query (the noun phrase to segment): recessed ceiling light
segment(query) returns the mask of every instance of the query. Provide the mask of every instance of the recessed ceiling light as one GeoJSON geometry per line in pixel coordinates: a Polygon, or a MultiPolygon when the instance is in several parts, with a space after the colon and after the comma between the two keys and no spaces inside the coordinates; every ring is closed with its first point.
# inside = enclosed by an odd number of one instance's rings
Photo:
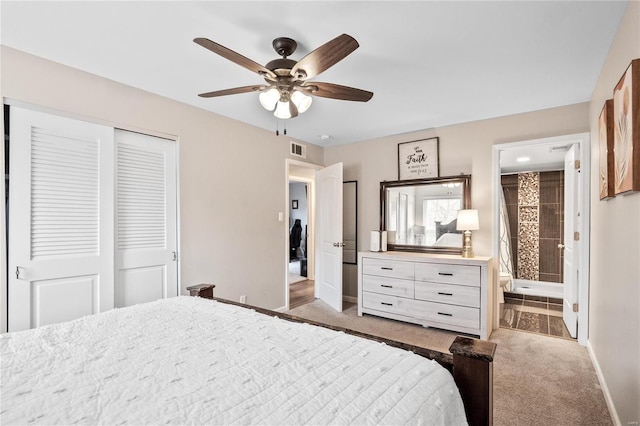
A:
{"type": "Polygon", "coordinates": [[[530,157],[524,156],[520,157],[519,157],[515,160],[518,162],[526,162],[530,161],[530,157]]]}
{"type": "Polygon", "coordinates": [[[332,137],[328,134],[321,134],[317,136],[322,140],[327,140],[331,138],[332,137]]]}

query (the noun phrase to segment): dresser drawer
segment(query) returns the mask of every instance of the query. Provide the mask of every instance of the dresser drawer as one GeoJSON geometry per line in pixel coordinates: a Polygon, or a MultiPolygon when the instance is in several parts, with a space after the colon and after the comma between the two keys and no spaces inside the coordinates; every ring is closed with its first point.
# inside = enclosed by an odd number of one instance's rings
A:
{"type": "Polygon", "coordinates": [[[405,280],[394,278],[382,277],[370,275],[363,275],[362,280],[363,290],[369,292],[405,297],[410,298],[414,298],[414,282],[410,280],[405,280]]]}
{"type": "Polygon", "coordinates": [[[414,303],[414,318],[420,320],[439,323],[445,325],[450,325],[478,329],[480,328],[480,309],[474,308],[415,300],[414,303]]]}
{"type": "Polygon", "coordinates": [[[363,307],[369,309],[411,317],[413,310],[414,299],[407,299],[399,297],[367,292],[363,292],[363,307]]]}
{"type": "Polygon", "coordinates": [[[363,274],[412,280],[414,279],[414,263],[390,260],[367,258],[363,258],[363,274]]]}
{"type": "Polygon", "coordinates": [[[456,284],[472,286],[480,286],[480,278],[481,270],[480,266],[431,263],[421,263],[415,265],[415,281],[425,281],[452,284],[456,284]]]}
{"type": "Polygon", "coordinates": [[[415,297],[416,299],[450,304],[478,308],[480,307],[480,287],[425,282],[415,281],[415,297]]]}

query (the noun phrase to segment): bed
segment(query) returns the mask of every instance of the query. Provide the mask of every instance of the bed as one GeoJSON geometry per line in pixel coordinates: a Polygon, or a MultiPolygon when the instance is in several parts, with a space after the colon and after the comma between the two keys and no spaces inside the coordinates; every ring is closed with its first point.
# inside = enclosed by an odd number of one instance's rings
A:
{"type": "Polygon", "coordinates": [[[470,411],[481,413],[487,395],[474,395],[490,382],[491,376],[479,371],[491,363],[495,345],[469,338],[454,342],[453,356],[392,341],[386,341],[346,330],[337,331],[258,308],[248,309],[227,301],[182,296],[119,309],[69,322],[0,336],[1,378],[0,424],[11,424],[439,424],[448,425],[465,424],[467,415],[471,424],[488,424],[491,420],[490,412],[478,421],[470,411]],[[484,379],[473,379],[479,373],[484,379]]]}

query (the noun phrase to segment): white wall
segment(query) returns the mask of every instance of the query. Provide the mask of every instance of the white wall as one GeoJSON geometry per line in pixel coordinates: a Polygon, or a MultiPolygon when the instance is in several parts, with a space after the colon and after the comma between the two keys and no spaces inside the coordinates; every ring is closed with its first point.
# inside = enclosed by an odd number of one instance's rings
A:
{"type": "MultiPolygon", "coordinates": [[[[199,283],[215,283],[215,296],[238,300],[241,295],[247,295],[247,303],[274,309],[285,305],[285,247],[288,223],[278,221],[278,212],[286,212],[289,204],[285,194],[288,183],[284,159],[288,158],[290,137],[277,136],[272,132],[247,125],[218,115],[9,48],[2,46],[1,93],[3,97],[40,106],[79,118],[136,131],[175,135],[178,140],[179,160],[181,285],[183,294],[186,286],[199,283]]],[[[322,148],[308,144],[307,157],[309,162],[322,163],[322,148]]]]}
{"type": "MultiPolygon", "coordinates": [[[[589,116],[590,120],[592,145],[591,154],[591,210],[590,331],[589,342],[594,357],[600,369],[621,425],[636,424],[640,419],[640,193],[621,196],[605,201],[599,201],[599,181],[598,118],[605,100],[612,98],[613,89],[632,59],[640,58],[640,2],[630,1],[598,80],[591,99],[589,116]]],[[[640,112],[636,111],[638,119],[634,123],[640,123],[640,112]]],[[[635,165],[636,170],[640,170],[640,165],[635,165]]]]}
{"type": "MultiPolygon", "coordinates": [[[[575,105],[479,121],[381,138],[353,144],[325,148],[324,164],[331,164],[340,161],[344,163],[344,180],[358,180],[358,246],[364,248],[369,247],[369,232],[379,228],[379,182],[386,181],[398,180],[397,157],[397,143],[439,136],[439,159],[441,177],[462,174],[472,174],[472,207],[479,210],[480,230],[472,232],[475,255],[492,256],[493,215],[492,144],[541,138],[588,131],[588,103],[575,105]]],[[[357,296],[357,266],[345,264],[344,291],[347,296],[357,296]]]]}

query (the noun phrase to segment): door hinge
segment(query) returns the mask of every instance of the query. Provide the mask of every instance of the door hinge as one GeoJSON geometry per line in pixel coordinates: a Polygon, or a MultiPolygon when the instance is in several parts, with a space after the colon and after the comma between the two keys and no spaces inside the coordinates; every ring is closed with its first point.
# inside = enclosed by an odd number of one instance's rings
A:
{"type": "Polygon", "coordinates": [[[574,303],[572,307],[573,308],[573,312],[579,312],[579,305],[578,303],[574,303]]]}
{"type": "Polygon", "coordinates": [[[580,232],[574,232],[574,241],[579,241],[580,239],[580,232]]]}
{"type": "Polygon", "coordinates": [[[574,164],[574,168],[577,170],[580,169],[580,160],[575,160],[574,164]]]}

